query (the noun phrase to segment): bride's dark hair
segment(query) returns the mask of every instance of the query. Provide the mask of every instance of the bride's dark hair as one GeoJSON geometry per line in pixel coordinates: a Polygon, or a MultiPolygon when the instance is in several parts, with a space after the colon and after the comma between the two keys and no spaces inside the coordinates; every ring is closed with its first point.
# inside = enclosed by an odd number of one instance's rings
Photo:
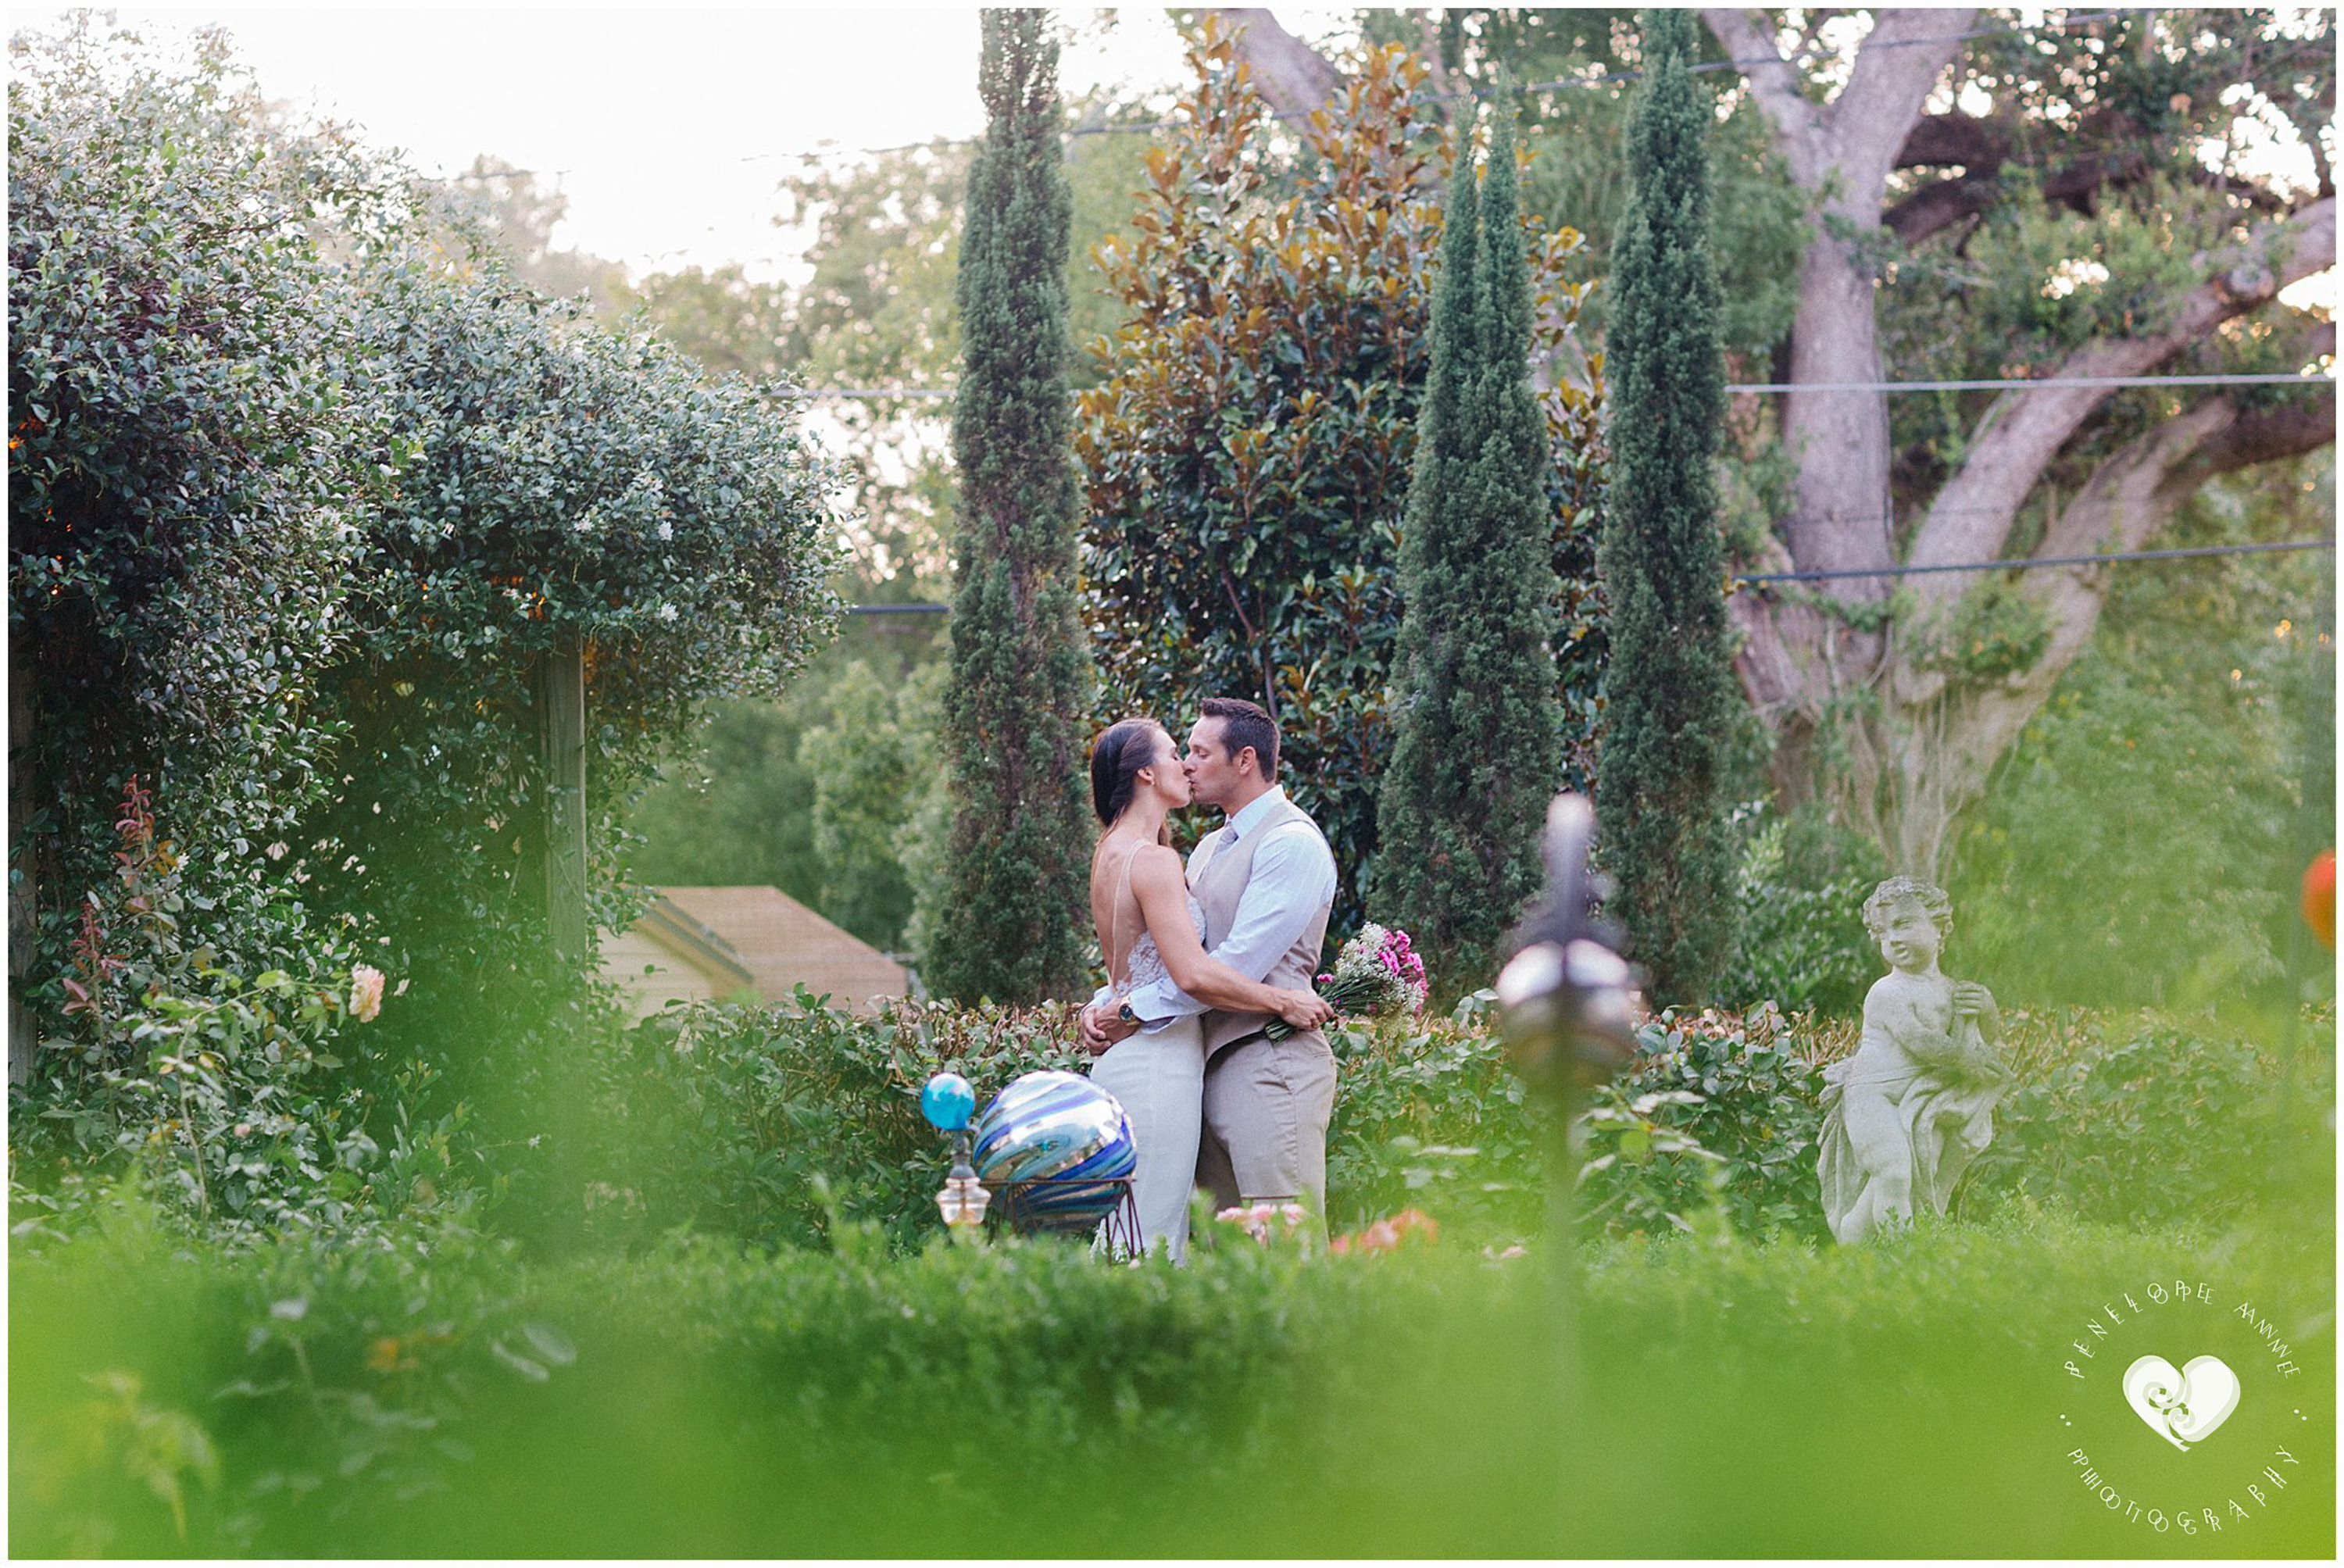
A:
{"type": "Polygon", "coordinates": [[[1089,761],[1094,810],[1103,824],[1111,826],[1129,805],[1136,793],[1136,772],[1154,763],[1155,737],[1161,728],[1151,719],[1133,718],[1118,722],[1101,733],[1093,744],[1089,761]]]}

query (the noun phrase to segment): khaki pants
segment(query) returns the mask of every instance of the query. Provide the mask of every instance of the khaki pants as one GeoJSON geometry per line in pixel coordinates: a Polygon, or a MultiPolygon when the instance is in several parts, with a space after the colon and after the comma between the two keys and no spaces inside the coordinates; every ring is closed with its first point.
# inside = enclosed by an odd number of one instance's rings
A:
{"type": "Polygon", "coordinates": [[[1218,1209],[1277,1199],[1304,1201],[1324,1219],[1326,1142],[1337,1079],[1336,1061],[1323,1035],[1312,1030],[1273,1041],[1258,1034],[1240,1040],[1215,1054],[1206,1067],[1204,1083],[1204,1130],[1197,1158],[1197,1183],[1212,1193],[1218,1209]]]}

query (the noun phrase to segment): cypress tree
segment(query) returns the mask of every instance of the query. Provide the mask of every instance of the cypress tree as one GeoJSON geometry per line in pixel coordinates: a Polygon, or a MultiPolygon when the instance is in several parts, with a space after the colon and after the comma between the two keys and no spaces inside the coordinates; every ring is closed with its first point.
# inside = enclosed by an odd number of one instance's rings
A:
{"type": "Polygon", "coordinates": [[[1026,1004],[1073,993],[1083,977],[1090,830],[1083,791],[1090,676],[1076,592],[1079,489],[1072,451],[1066,288],[1071,202],[1063,163],[1056,47],[1041,9],[993,9],[983,13],[980,86],[988,112],[987,133],[972,168],[955,290],[965,349],[951,433],[961,490],[954,540],[956,575],[944,726],[953,814],[943,874],[923,926],[931,936],[921,966],[928,985],[946,996],[1026,1004]]]}
{"type": "Polygon", "coordinates": [[[1510,116],[1496,119],[1486,172],[1477,189],[1467,126],[1447,198],[1430,366],[1400,553],[1405,611],[1395,655],[1393,754],[1379,794],[1378,917],[1397,923],[1446,959],[1453,989],[1482,985],[1494,972],[1503,935],[1541,885],[1541,835],[1546,807],[1564,772],[1557,672],[1551,649],[1559,589],[1553,563],[1555,518],[1545,479],[1551,460],[1543,417],[1529,382],[1531,308],[1510,116]]]}
{"type": "Polygon", "coordinates": [[[1724,409],[1718,287],[1708,238],[1709,182],[1704,140],[1713,108],[1685,66],[1697,41],[1691,13],[1653,9],[1642,16],[1646,72],[1628,124],[1629,199],[1612,259],[1613,321],[1607,347],[1612,473],[1597,561],[1612,613],[1608,700],[1596,794],[1602,858],[1618,885],[1609,911],[1623,924],[1655,1005],[1702,1001],[1731,955],[1736,902],[1723,780],[1727,739],[1739,708],[1729,664],[1712,460],[1724,409]]]}

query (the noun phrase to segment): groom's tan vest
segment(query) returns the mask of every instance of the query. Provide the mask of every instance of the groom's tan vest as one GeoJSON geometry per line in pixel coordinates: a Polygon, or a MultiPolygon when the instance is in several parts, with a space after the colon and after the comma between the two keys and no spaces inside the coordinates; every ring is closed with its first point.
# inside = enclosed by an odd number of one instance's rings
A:
{"type": "MultiPolygon", "coordinates": [[[[1232,927],[1258,848],[1278,830],[1293,832],[1292,823],[1324,839],[1311,817],[1289,800],[1282,802],[1232,845],[1224,839],[1219,848],[1208,854],[1197,874],[1191,890],[1205,913],[1205,944],[1209,951],[1225,939],[1232,927]]],[[[1319,961],[1332,902],[1320,905],[1312,921],[1265,976],[1266,983],[1278,988],[1309,989],[1319,961]]],[[[1265,1013],[1209,1010],[1202,1016],[1207,1057],[1247,1037],[1259,1033],[1272,1017],[1265,1013]]]]}

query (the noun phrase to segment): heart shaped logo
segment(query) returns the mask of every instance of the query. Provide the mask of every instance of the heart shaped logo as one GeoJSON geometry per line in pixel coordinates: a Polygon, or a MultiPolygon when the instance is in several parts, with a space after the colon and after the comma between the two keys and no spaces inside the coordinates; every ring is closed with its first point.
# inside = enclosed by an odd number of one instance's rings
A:
{"type": "Polygon", "coordinates": [[[2177,1371],[2163,1357],[2152,1354],[2137,1359],[2125,1372],[2121,1384],[2127,1402],[2150,1428],[2182,1452],[2213,1434],[2238,1407],[2241,1388],[2236,1373],[2216,1355],[2198,1355],[2177,1371]]]}

